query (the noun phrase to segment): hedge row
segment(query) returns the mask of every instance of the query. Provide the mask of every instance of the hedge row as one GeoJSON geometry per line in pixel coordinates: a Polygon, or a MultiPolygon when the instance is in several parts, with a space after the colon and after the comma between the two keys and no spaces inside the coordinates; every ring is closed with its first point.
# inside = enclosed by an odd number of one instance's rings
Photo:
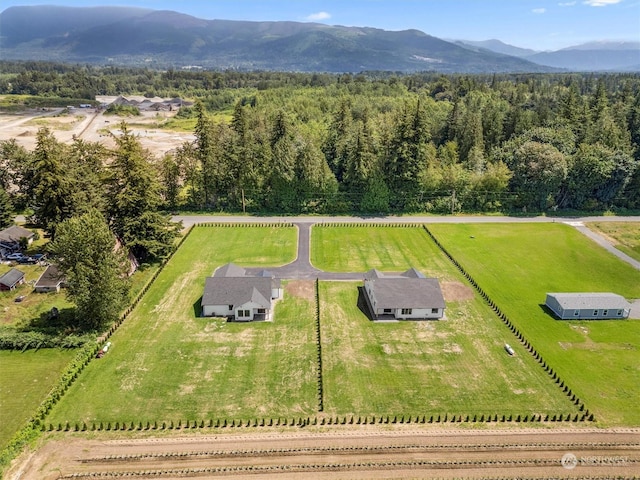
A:
{"type": "Polygon", "coordinates": [[[324,222],[317,224],[317,226],[324,227],[358,227],[369,228],[374,227],[397,228],[419,228],[421,224],[415,223],[385,223],[363,222],[352,222],[346,223],[336,222],[324,222]]]}
{"type": "Polygon", "coordinates": [[[320,309],[319,286],[319,279],[316,279],[315,284],[315,297],[316,303],[315,322],[317,354],[317,374],[318,406],[318,411],[322,413],[324,409],[323,376],[322,353],[321,325],[320,320],[320,309]]]}
{"type": "Polygon", "coordinates": [[[521,343],[547,373],[578,408],[581,412],[585,412],[585,417],[594,422],[594,416],[585,408],[585,404],[579,399],[558,375],[546,362],[543,358],[506,315],[479,285],[464,268],[445,248],[437,239],[427,227],[423,225],[425,231],[438,247],[466,278],[469,282],[491,308],[494,312],[518,339],[521,343]]]}
{"type": "Polygon", "coordinates": [[[518,414],[500,415],[496,414],[452,415],[423,415],[337,416],[289,417],[240,419],[190,420],[142,422],[109,422],[75,423],[41,424],[40,431],[75,431],[73,432],[172,430],[211,429],[272,427],[295,427],[342,425],[408,424],[479,423],[534,423],[581,422],[592,420],[593,414],[589,416],[584,412],[573,414],[569,413],[547,414],[518,414]]]}
{"type": "Polygon", "coordinates": [[[277,227],[293,227],[293,223],[286,221],[281,222],[272,222],[250,223],[236,223],[214,222],[197,223],[195,226],[200,227],[246,227],[250,228],[255,227],[264,227],[268,228],[277,227]]]}
{"type": "Polygon", "coordinates": [[[24,427],[14,435],[7,446],[0,453],[0,468],[4,468],[24,447],[28,443],[37,437],[39,431],[44,429],[43,420],[77,378],[84,369],[96,355],[102,343],[110,337],[131,313],[142,297],[148,290],[167,263],[193,230],[189,229],[144,287],[136,296],[126,310],[104,335],[100,337],[96,343],[87,344],[76,356],[63,373],[58,381],[24,427]]]}

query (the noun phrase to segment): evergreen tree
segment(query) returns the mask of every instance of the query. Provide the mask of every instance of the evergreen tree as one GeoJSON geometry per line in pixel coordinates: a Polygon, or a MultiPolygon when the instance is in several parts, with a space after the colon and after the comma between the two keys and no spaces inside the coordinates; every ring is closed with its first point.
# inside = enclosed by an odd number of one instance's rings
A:
{"type": "Polygon", "coordinates": [[[9,226],[13,223],[14,219],[13,205],[12,204],[9,196],[4,188],[0,185],[0,229],[3,229],[9,226]]]}
{"type": "Polygon", "coordinates": [[[30,181],[34,213],[33,217],[36,224],[53,236],[58,224],[71,216],[73,210],[71,197],[72,191],[70,174],[64,163],[66,154],[64,145],[58,142],[48,128],[44,127],[37,132],[36,146],[33,156],[33,175],[30,181]]]}
{"type": "Polygon", "coordinates": [[[117,319],[127,299],[129,284],[126,275],[128,268],[126,258],[122,252],[115,250],[116,240],[101,213],[96,210],[91,210],[83,215],[65,220],[58,225],[55,239],[50,245],[50,251],[57,257],[59,266],[65,277],[67,285],[66,291],[69,298],[76,306],[75,316],[79,327],[84,330],[97,330],[117,319]]]}
{"type": "Polygon", "coordinates": [[[157,209],[162,203],[160,184],[148,152],[143,149],[138,139],[129,132],[127,125],[123,122],[120,128],[123,134],[116,138],[116,149],[110,166],[109,191],[109,216],[112,229],[137,258],[142,261],[153,261],[167,256],[170,252],[177,232],[176,225],[172,224],[168,216],[158,213],[157,209]]]}

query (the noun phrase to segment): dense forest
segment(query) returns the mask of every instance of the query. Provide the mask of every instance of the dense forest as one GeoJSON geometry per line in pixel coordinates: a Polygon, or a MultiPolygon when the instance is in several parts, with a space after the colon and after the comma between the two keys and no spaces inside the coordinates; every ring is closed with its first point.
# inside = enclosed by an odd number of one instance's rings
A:
{"type": "Polygon", "coordinates": [[[107,193],[114,190],[111,164],[128,148],[150,165],[161,200],[147,206],[149,211],[160,208],[289,213],[323,213],[486,212],[529,213],[562,210],[599,211],[626,211],[640,208],[640,77],[636,74],[578,74],[444,75],[433,73],[406,75],[383,72],[343,75],[252,72],[170,71],[4,62],[0,79],[0,94],[27,94],[38,98],[75,98],[93,100],[96,95],[135,95],[192,98],[196,105],[182,108],[177,118],[192,119],[196,140],[185,144],[158,160],[134,149],[136,139],[126,131],[115,152],[77,140],[72,146],[58,145],[48,132],[41,132],[35,152],[26,152],[10,140],[0,145],[0,187],[0,205],[12,201],[20,207],[51,208],[50,202],[62,202],[56,222],[78,208],[73,202],[118,209],[107,193]],[[47,181],[65,183],[64,188],[55,187],[59,199],[38,198],[36,180],[42,176],[65,177],[47,181]],[[65,167],[57,171],[41,159],[58,156],[65,167]],[[89,171],[96,176],[95,185],[88,189],[89,171]]]}

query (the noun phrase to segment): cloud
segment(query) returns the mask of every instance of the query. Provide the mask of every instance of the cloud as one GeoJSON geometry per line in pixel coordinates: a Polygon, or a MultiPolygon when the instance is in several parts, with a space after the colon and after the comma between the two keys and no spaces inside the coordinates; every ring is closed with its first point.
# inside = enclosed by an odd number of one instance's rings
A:
{"type": "Polygon", "coordinates": [[[558,4],[559,6],[564,7],[568,7],[575,6],[577,3],[577,1],[571,1],[569,2],[562,2],[558,4]]]}
{"type": "Polygon", "coordinates": [[[323,11],[321,12],[314,13],[305,17],[305,20],[310,21],[319,21],[326,20],[331,18],[331,15],[328,13],[323,11]]]}
{"type": "Polygon", "coordinates": [[[536,14],[543,14],[547,11],[546,10],[545,8],[537,8],[532,10],[532,12],[536,14]]]}
{"type": "Polygon", "coordinates": [[[585,0],[583,3],[590,6],[597,7],[603,7],[605,6],[617,4],[622,2],[622,0],[585,0]]]}

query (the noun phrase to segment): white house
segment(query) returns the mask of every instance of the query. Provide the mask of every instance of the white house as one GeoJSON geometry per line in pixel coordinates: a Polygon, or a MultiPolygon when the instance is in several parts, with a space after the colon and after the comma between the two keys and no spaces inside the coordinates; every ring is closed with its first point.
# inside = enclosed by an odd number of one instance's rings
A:
{"type": "Polygon", "coordinates": [[[226,317],[232,320],[240,321],[271,320],[273,315],[273,301],[282,297],[282,291],[280,281],[273,276],[269,271],[263,270],[256,273],[251,273],[231,263],[221,267],[215,271],[213,276],[206,278],[204,292],[201,302],[202,316],[209,317],[226,317]]]}
{"type": "Polygon", "coordinates": [[[386,274],[374,269],[365,274],[364,285],[365,296],[373,319],[412,319],[416,320],[439,319],[444,316],[445,302],[438,280],[434,278],[427,278],[420,272],[412,268],[398,275],[386,274]]]}
{"type": "Polygon", "coordinates": [[[629,317],[631,308],[631,304],[622,296],[612,293],[547,293],[545,305],[560,319],[620,319],[629,317]]]}

